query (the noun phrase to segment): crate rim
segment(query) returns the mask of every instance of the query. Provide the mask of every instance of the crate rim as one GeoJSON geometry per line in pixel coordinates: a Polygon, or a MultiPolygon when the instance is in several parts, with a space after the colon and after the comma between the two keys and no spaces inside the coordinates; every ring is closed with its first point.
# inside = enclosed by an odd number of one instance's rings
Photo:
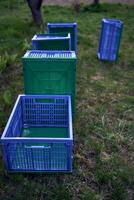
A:
{"type": "Polygon", "coordinates": [[[48,24],[47,22],[47,26],[51,26],[55,27],[53,26],[66,27],[70,27],[77,26],[77,23],[76,22],[72,22],[71,24],[71,22],[67,23],[53,23],[49,22],[48,24]]]}
{"type": "Polygon", "coordinates": [[[67,144],[69,143],[67,142],[73,142],[73,138],[69,137],[71,138],[50,138],[36,137],[32,138],[34,137],[4,137],[2,138],[1,139],[1,143],[3,140],[4,144],[5,142],[9,143],[8,142],[12,143],[11,142],[15,143],[16,141],[16,143],[19,142],[23,143],[27,142],[31,143],[35,142],[36,143],[47,142],[49,143],[54,142],[56,143],[63,142],[67,144]]]}
{"type": "Polygon", "coordinates": [[[109,24],[111,24],[112,26],[112,24],[120,27],[124,24],[123,23],[121,20],[117,19],[108,19],[104,18],[103,17],[102,22],[109,24]]]}
{"type": "Polygon", "coordinates": [[[23,142],[30,141],[30,140],[38,142],[45,141],[45,142],[48,141],[55,141],[59,142],[64,141],[73,141],[73,134],[72,119],[71,102],[71,97],[68,95],[30,95],[20,94],[20,96],[19,94],[15,103],[15,105],[14,105],[9,118],[6,125],[2,135],[0,139],[1,143],[2,141],[13,142],[18,141],[23,142]],[[13,116],[19,101],[20,101],[21,97],[37,97],[42,98],[44,97],[48,98],[61,97],[65,98],[65,96],[68,100],[68,103],[69,107],[68,105],[69,119],[69,127],[68,125],[69,131],[69,138],[45,138],[41,137],[43,138],[38,137],[32,138],[28,137],[30,138],[24,137],[7,137],[5,136],[12,119],[13,116]]]}
{"type": "Polygon", "coordinates": [[[63,51],[65,50],[61,51],[57,51],[53,50],[52,51],[48,50],[50,51],[46,50],[27,50],[25,54],[23,55],[22,59],[26,59],[24,58],[29,59],[68,59],[67,57],[57,58],[58,57],[54,58],[41,58],[33,57],[29,57],[27,56],[31,53],[60,53],[58,54],[62,53],[60,54],[65,53],[71,53],[72,55],[72,57],[68,58],[71,59],[77,59],[76,52],[74,51],[63,51]]]}
{"type": "Polygon", "coordinates": [[[67,33],[67,36],[51,36],[45,37],[49,34],[35,34],[32,39],[32,41],[36,40],[40,40],[38,41],[43,40],[60,40],[58,39],[62,40],[66,39],[70,39],[71,37],[70,33],[67,33]],[[38,36],[42,37],[43,38],[38,38],[38,36]]]}
{"type": "Polygon", "coordinates": [[[38,170],[17,170],[19,169],[16,170],[12,169],[8,170],[7,168],[7,172],[11,174],[16,173],[16,174],[21,173],[28,173],[33,174],[31,173],[45,174],[55,173],[56,175],[57,173],[60,174],[58,173],[62,174],[65,173],[63,174],[68,174],[72,173],[72,169],[66,170],[59,170],[61,171],[53,170],[46,171],[38,170]]]}

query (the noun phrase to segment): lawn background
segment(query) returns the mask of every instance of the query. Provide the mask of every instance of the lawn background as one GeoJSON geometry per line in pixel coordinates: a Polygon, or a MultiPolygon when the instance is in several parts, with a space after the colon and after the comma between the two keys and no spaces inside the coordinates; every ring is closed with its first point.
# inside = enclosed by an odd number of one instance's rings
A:
{"type": "Polygon", "coordinates": [[[7,174],[4,170],[1,150],[0,153],[0,199],[9,200],[52,200],[68,200],[73,199],[90,200],[124,200],[122,199],[130,200],[134,199],[134,156],[133,158],[134,146],[133,142],[134,134],[134,6],[130,5],[112,4],[103,4],[99,7],[95,8],[90,5],[82,6],[77,14],[73,7],[45,6],[42,9],[44,24],[40,29],[33,26],[31,22],[31,14],[26,3],[22,0],[14,0],[10,1],[6,0],[0,0],[0,22],[1,26],[0,31],[0,132],[2,133],[12,108],[18,95],[24,92],[23,78],[21,58],[26,50],[31,48],[31,37],[36,33],[43,33],[46,29],[47,22],[78,22],[78,54],[77,79],[76,116],[74,123],[74,146],[73,173],[69,175],[65,174],[7,174]],[[116,18],[124,21],[124,26],[118,62],[114,63],[99,62],[97,58],[98,41],[101,28],[101,21],[103,17],[108,18],[116,18]]]}

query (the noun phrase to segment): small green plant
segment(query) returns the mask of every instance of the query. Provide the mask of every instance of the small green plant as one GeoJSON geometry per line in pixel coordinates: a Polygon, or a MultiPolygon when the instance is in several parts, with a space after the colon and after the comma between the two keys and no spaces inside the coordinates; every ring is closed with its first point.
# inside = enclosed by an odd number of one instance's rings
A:
{"type": "Polygon", "coordinates": [[[128,193],[127,195],[127,191],[125,187],[121,182],[117,180],[116,182],[116,180],[112,182],[112,195],[111,196],[112,200],[126,200],[128,193]]]}
{"type": "Polygon", "coordinates": [[[9,59],[10,61],[8,53],[6,51],[4,54],[0,56],[0,73],[1,73],[5,70],[9,63],[9,59]]]}
{"type": "Polygon", "coordinates": [[[18,58],[18,54],[16,53],[11,55],[10,56],[10,64],[14,64],[17,60],[18,58]]]}
{"type": "Polygon", "coordinates": [[[8,106],[11,105],[11,91],[10,90],[6,90],[3,95],[3,98],[4,104],[8,106]]]}
{"type": "Polygon", "coordinates": [[[72,198],[71,199],[71,194],[67,188],[62,186],[59,186],[55,188],[53,192],[52,197],[51,199],[58,200],[62,199],[67,200],[71,200],[72,198]]]}
{"type": "Polygon", "coordinates": [[[101,200],[101,199],[100,195],[96,194],[97,193],[93,191],[89,188],[85,190],[83,194],[81,199],[84,200],[101,200]]]}
{"type": "Polygon", "coordinates": [[[31,48],[31,44],[29,43],[27,39],[24,39],[22,47],[22,51],[25,52],[25,51],[30,49],[31,48]]]}
{"type": "Polygon", "coordinates": [[[17,61],[18,56],[17,53],[9,55],[6,51],[4,54],[0,56],[0,73],[4,72],[8,66],[12,65],[13,64],[17,61]]]}

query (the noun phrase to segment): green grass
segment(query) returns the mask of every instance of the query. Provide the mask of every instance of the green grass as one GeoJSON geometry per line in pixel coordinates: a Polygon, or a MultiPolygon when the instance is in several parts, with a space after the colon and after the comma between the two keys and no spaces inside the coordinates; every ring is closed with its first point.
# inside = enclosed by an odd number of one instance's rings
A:
{"type": "Polygon", "coordinates": [[[40,29],[33,26],[31,22],[31,15],[26,4],[21,0],[16,4],[10,4],[6,1],[0,1],[0,21],[1,25],[0,34],[0,132],[2,132],[5,126],[11,110],[18,94],[23,93],[24,90],[21,58],[25,51],[31,47],[31,38],[34,34],[43,32],[46,27],[47,22],[67,22],[76,21],[78,24],[78,55],[77,78],[76,115],[74,125],[74,146],[73,173],[69,175],[65,174],[9,174],[5,173],[2,159],[2,154],[0,150],[0,199],[9,200],[38,200],[48,199],[61,200],[63,199],[68,200],[73,199],[90,200],[129,200],[133,199],[134,179],[133,157],[134,147],[133,141],[134,137],[134,59],[134,26],[133,22],[134,16],[134,6],[122,5],[121,4],[113,5],[104,4],[97,8],[92,8],[92,6],[82,7],[79,13],[75,13],[73,9],[68,7],[47,6],[42,8],[44,23],[44,27],[40,29]],[[101,28],[101,21],[103,17],[110,18],[118,18],[124,22],[124,27],[118,62],[114,63],[99,62],[97,58],[98,41],[101,28]]]}

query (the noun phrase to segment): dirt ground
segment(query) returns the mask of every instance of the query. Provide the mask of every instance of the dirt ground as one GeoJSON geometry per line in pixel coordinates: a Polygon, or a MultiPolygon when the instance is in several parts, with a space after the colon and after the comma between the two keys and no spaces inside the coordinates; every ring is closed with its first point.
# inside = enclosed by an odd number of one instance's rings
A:
{"type": "MultiPolygon", "coordinates": [[[[50,5],[55,5],[53,4],[60,5],[68,5],[72,3],[74,1],[78,1],[84,3],[91,3],[94,1],[92,0],[44,0],[43,4],[50,5]]],[[[102,2],[111,3],[123,3],[130,4],[134,4],[134,0],[100,0],[101,4],[102,2]]]]}

